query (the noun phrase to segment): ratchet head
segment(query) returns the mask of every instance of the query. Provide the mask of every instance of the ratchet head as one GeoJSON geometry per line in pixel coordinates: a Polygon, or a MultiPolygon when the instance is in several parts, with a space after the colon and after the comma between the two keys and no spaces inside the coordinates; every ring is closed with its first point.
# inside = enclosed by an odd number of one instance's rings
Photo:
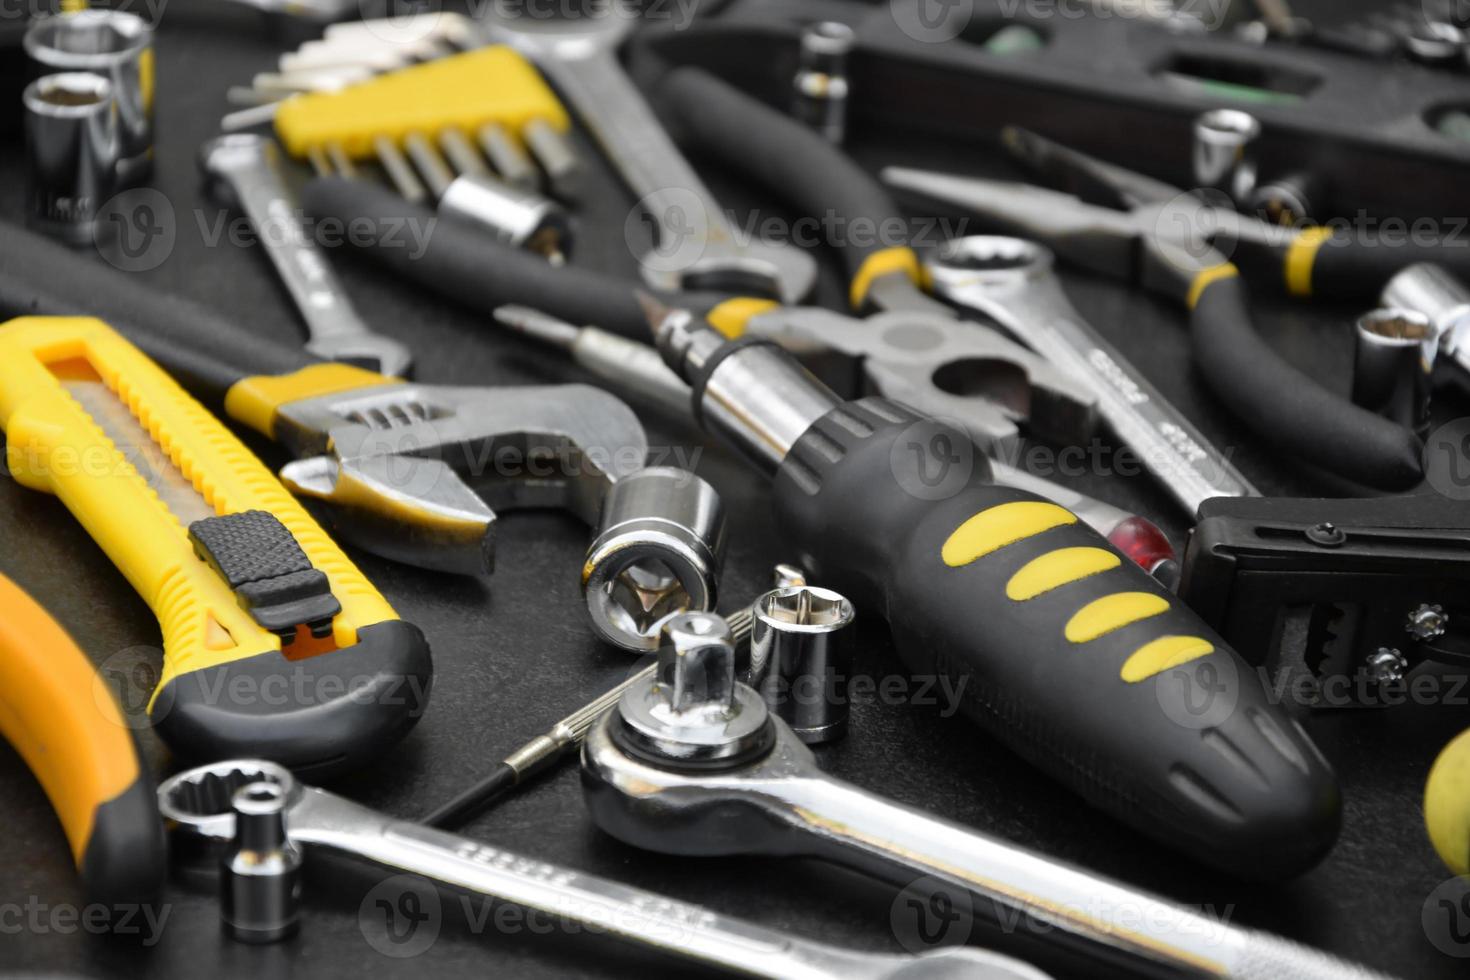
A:
{"type": "Polygon", "coordinates": [[[493,530],[498,509],[557,508],[569,510],[589,523],[595,522],[604,492],[617,481],[643,468],[648,440],[636,416],[623,402],[599,389],[578,385],[500,389],[387,383],[294,401],[276,407],[275,436],[293,450],[299,459],[283,468],[282,479],[293,492],[331,502],[340,533],[370,551],[418,566],[463,574],[487,574],[493,566],[493,530]]]}

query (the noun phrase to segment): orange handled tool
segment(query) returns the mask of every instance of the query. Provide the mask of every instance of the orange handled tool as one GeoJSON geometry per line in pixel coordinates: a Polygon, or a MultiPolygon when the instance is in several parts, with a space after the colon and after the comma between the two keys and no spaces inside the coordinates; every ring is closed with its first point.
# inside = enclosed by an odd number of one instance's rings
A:
{"type": "Polygon", "coordinates": [[[111,906],[149,902],[160,892],[166,866],[166,844],[151,776],[140,761],[131,733],[113,697],[98,681],[90,660],[42,607],[11,581],[0,575],[0,730],[40,781],[60,819],[91,901],[111,906]]]}

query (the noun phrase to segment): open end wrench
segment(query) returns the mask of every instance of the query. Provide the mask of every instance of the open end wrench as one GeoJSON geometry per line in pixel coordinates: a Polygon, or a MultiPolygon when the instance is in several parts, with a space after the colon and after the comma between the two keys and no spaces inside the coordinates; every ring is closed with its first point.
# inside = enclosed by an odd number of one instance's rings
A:
{"type": "Polygon", "coordinates": [[[1067,298],[1054,272],[1052,252],[1037,244],[1020,239],[996,236],[974,236],[953,240],[925,263],[937,296],[996,321],[1016,339],[1032,348],[1058,369],[1085,382],[1097,396],[1099,412],[1109,426],[1192,517],[1206,499],[1260,495],[1256,489],[1158,390],[1084,319],[1067,298]]]}
{"type": "Polygon", "coordinates": [[[225,203],[239,207],[250,221],[306,323],[310,337],[304,348],[325,359],[355,364],[391,376],[406,376],[413,362],[407,346],[372,331],[354,310],[346,291],[323,254],[303,230],[281,171],[280,152],[273,141],[257,134],[237,133],[211,139],[200,148],[199,165],[210,181],[211,190],[225,203]]]}
{"type": "Polygon", "coordinates": [[[200,767],[175,775],[158,788],[159,805],[177,843],[198,850],[198,845],[231,841],[236,820],[229,803],[238,789],[261,780],[282,787],[285,829],[291,844],[352,856],[401,873],[416,874],[449,889],[485,896],[537,911],[568,924],[583,925],[657,951],[728,972],[784,980],[873,980],[967,976],[993,980],[1046,980],[1046,975],[1010,957],[971,948],[951,948],[915,956],[861,953],[809,941],[672,899],[388,816],[321,789],[299,784],[287,769],[262,760],[234,760],[200,767]]]}
{"type": "Polygon", "coordinates": [[[764,295],[792,305],[804,299],[815,285],[817,268],[812,256],[790,244],[768,242],[737,234],[716,200],[676,146],[616,58],[617,48],[639,20],[637,12],[624,0],[615,0],[579,18],[557,20],[489,14],[483,23],[488,39],[515,47],[541,67],[570,102],[657,225],[656,245],[640,262],[645,282],[660,290],[706,290],[764,295]]]}

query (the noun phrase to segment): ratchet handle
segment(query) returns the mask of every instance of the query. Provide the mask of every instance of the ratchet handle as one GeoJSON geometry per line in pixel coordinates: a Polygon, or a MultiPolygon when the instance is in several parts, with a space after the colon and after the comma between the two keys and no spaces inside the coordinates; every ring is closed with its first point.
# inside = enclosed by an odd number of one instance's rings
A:
{"type": "MultiPolygon", "coordinates": [[[[454,220],[439,220],[433,211],[410,202],[375,182],[323,176],[307,183],[300,196],[304,210],[318,220],[334,220],[349,228],[370,220],[377,227],[416,227],[425,229],[419,249],[388,240],[388,236],[371,236],[371,242],[348,237],[370,260],[489,319],[501,305],[524,305],[576,324],[593,324],[627,337],[647,339],[647,322],[632,281],[580,268],[551,266],[544,258],[500,242],[476,228],[454,220]]],[[[710,310],[724,298],[685,294],[677,302],[698,310],[710,310]]]]}
{"type": "Polygon", "coordinates": [[[849,224],[840,234],[854,309],[862,308],[874,279],[902,271],[918,286],[922,279],[916,255],[908,245],[892,245],[893,236],[907,236],[907,222],[888,191],[846,154],[821,137],[815,130],[751,97],[702,69],[686,67],[671,71],[661,85],[660,102],[683,145],[707,157],[725,163],[777,195],[804,216],[823,218],[832,214],[849,224]]]}
{"type": "Polygon", "coordinates": [[[1284,361],[1252,327],[1246,290],[1234,266],[1224,264],[1202,274],[1190,292],[1192,347],[1202,372],[1216,396],[1256,433],[1279,451],[1369,487],[1390,492],[1411,489],[1423,479],[1421,442],[1410,430],[1334,394],[1284,361]]]}
{"type": "Polygon", "coordinates": [[[87,316],[101,318],[133,341],[193,393],[216,407],[235,383],[249,376],[290,374],[319,360],[297,347],[268,340],[198,304],[172,294],[137,275],[123,273],[29,230],[7,224],[0,228],[0,321],[19,316],[87,316]]]}
{"type": "Polygon", "coordinates": [[[1340,796],[1333,772],[1298,725],[1268,698],[1252,669],[1188,607],[1073,513],[1032,493],[993,485],[980,453],[961,431],[882,399],[868,399],[838,407],[806,431],[778,471],[775,484],[779,517],[815,578],[886,613],[906,667],[924,678],[946,677],[968,715],[1019,754],[1144,833],[1233,874],[1266,879],[1290,876],[1311,866],[1327,852],[1338,833],[1340,796]]]}

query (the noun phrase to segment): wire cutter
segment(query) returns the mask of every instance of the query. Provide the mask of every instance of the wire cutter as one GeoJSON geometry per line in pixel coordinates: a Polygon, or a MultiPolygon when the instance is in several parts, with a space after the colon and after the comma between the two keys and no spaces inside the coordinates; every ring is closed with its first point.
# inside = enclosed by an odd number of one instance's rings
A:
{"type": "Polygon", "coordinates": [[[1006,130],[1002,140],[1014,155],[1066,190],[898,167],[885,168],[882,181],[914,201],[964,214],[1044,244],[1074,266],[1134,283],[1189,308],[1194,356],[1212,392],[1265,441],[1277,449],[1369,488],[1404,491],[1422,481],[1421,443],[1412,432],[1333,393],[1277,355],[1253,327],[1243,274],[1264,282],[1276,279],[1291,296],[1372,299],[1397,269],[1429,257],[1470,268],[1462,249],[1409,247],[1325,227],[1285,228],[1243,215],[1206,192],[1190,192],[1059,145],[1014,126],[1006,130]]]}

